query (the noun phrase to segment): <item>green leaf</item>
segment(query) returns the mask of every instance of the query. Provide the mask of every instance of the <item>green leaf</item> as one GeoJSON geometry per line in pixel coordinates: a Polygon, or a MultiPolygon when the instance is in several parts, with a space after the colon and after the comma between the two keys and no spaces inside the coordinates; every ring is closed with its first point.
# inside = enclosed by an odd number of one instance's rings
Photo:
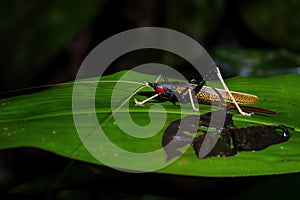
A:
{"type": "MultiPolygon", "coordinates": [[[[250,77],[236,77],[226,80],[230,90],[249,93],[257,95],[261,100],[254,106],[277,111],[278,115],[255,114],[250,117],[241,116],[236,112],[234,117],[235,123],[240,125],[259,124],[279,124],[294,127],[296,131],[291,131],[291,139],[284,143],[271,146],[261,151],[253,152],[240,152],[237,156],[221,158],[198,159],[191,147],[181,157],[166,167],[156,170],[160,173],[201,176],[245,176],[300,172],[299,144],[300,140],[299,133],[300,127],[298,122],[299,114],[300,95],[297,90],[300,86],[300,75],[282,75],[271,77],[258,78],[250,77]]],[[[96,126],[88,119],[93,112],[88,105],[83,104],[72,112],[72,97],[73,83],[65,83],[38,93],[4,99],[0,101],[0,149],[4,149],[20,147],[34,147],[53,152],[57,154],[78,160],[103,165],[92,156],[82,144],[74,124],[73,114],[87,117],[84,125],[86,129],[91,129],[96,126]]],[[[140,153],[150,152],[162,148],[161,144],[163,132],[168,125],[173,121],[181,118],[181,112],[185,115],[194,114],[189,104],[183,105],[182,112],[179,106],[168,102],[161,103],[153,101],[148,103],[143,107],[134,106],[133,98],[143,101],[146,97],[137,94],[129,100],[129,106],[130,116],[135,123],[141,126],[152,125],[152,128],[160,128],[158,134],[146,132],[141,129],[132,132],[138,136],[142,136],[147,133],[155,135],[147,138],[132,137],[120,129],[120,125],[128,129],[132,128],[128,116],[117,123],[111,116],[111,111],[116,109],[131,93],[141,85],[122,82],[117,84],[113,82],[118,79],[141,82],[155,80],[156,76],[141,74],[130,71],[123,71],[112,75],[102,77],[95,98],[95,104],[97,117],[107,137],[118,147],[131,152],[140,153]],[[153,119],[149,114],[150,106],[153,119]],[[166,112],[166,124],[163,116],[166,112]]],[[[130,166],[155,167],[159,161],[163,164],[164,160],[153,160],[143,163],[132,160],[127,160],[116,154],[114,149],[101,148],[108,146],[109,142],[102,140],[95,140],[90,145],[101,153],[109,155],[113,155],[112,160],[121,160],[125,170],[137,170],[133,168],[125,168],[130,166]]],[[[80,95],[77,100],[84,103],[85,100],[92,97],[89,93],[91,86],[98,79],[89,79],[75,85],[79,87],[80,95]]],[[[125,107],[121,107],[115,114],[122,117],[129,110],[125,107]]],[[[210,106],[200,105],[201,113],[210,112],[210,106]]],[[[144,88],[143,91],[152,91],[152,88],[144,88]]],[[[121,166],[110,166],[119,168],[121,166]]]]}

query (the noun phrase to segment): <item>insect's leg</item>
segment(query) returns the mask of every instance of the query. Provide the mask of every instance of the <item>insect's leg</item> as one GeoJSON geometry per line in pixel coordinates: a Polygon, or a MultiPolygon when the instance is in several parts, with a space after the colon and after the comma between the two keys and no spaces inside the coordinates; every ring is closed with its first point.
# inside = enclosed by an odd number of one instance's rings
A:
{"type": "Polygon", "coordinates": [[[196,107],[193,100],[196,98],[193,98],[192,93],[192,89],[188,89],[188,91],[191,103],[192,107],[194,111],[198,111],[200,109],[196,108],[196,107]]]}
{"type": "Polygon", "coordinates": [[[198,93],[201,89],[206,83],[203,79],[197,86],[193,89],[195,93],[198,93]]]}
{"type": "Polygon", "coordinates": [[[220,71],[218,67],[216,65],[217,75],[221,82],[225,90],[229,95],[235,105],[239,112],[241,114],[245,116],[250,116],[254,113],[249,113],[243,112],[239,105],[237,103],[235,99],[228,88],[223,79],[220,71]]]}
{"type": "Polygon", "coordinates": [[[141,102],[140,102],[135,99],[134,98],[135,104],[136,105],[140,106],[144,104],[150,100],[157,97],[158,96],[160,95],[156,93],[156,94],[148,98],[141,102]]]}
{"type": "MultiPolygon", "coordinates": [[[[139,106],[144,104],[150,100],[157,97],[158,96],[160,95],[158,94],[156,94],[152,96],[141,102],[140,102],[135,99],[134,98],[135,104],[135,105],[139,105],[139,106]]],[[[157,83],[161,77],[161,74],[159,74],[159,75],[155,81],[154,83],[157,83]]],[[[149,83],[147,82],[145,82],[145,86],[151,87],[149,83]]]]}
{"type": "Polygon", "coordinates": [[[164,81],[165,82],[169,82],[167,77],[164,73],[162,76],[164,81]]]}
{"type": "Polygon", "coordinates": [[[157,83],[161,77],[161,74],[159,74],[159,75],[155,81],[154,83],[157,83]]]}

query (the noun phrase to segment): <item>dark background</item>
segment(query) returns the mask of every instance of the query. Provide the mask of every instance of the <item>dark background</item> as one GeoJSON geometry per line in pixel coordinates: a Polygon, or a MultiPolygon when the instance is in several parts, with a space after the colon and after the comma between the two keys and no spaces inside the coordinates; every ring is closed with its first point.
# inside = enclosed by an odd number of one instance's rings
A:
{"type": "MultiPolygon", "coordinates": [[[[289,73],[299,73],[300,59],[299,55],[300,47],[300,2],[295,0],[284,1],[248,0],[193,0],[189,1],[147,0],[81,1],[0,1],[0,93],[30,87],[63,82],[74,79],[82,61],[91,50],[104,40],[120,32],[137,27],[156,26],[177,30],[197,40],[220,66],[225,77],[238,76],[268,76],[289,73]]],[[[127,174],[104,167],[94,166],[66,159],[50,153],[35,149],[23,148],[21,149],[0,151],[0,183],[3,199],[30,199],[34,198],[65,199],[165,199],[202,198],[206,195],[214,196],[219,195],[223,198],[273,198],[292,196],[297,194],[296,186],[299,178],[299,174],[250,177],[222,178],[194,177],[155,174],[127,174]],[[48,175],[51,187],[37,191],[26,188],[12,189],[42,175],[48,175]]],[[[106,70],[106,74],[134,67],[140,64],[151,62],[163,63],[172,66],[191,78],[195,78],[187,69],[185,63],[174,55],[147,50],[141,50],[124,55],[116,61],[106,70]]],[[[17,93],[2,94],[3,97],[19,94],[17,93]]]]}

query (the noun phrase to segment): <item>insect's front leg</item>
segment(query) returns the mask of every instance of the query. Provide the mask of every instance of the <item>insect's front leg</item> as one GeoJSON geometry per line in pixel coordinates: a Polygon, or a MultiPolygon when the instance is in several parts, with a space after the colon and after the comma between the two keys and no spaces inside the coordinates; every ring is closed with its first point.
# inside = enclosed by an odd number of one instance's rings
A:
{"type": "Polygon", "coordinates": [[[141,106],[145,104],[147,102],[154,98],[158,97],[159,95],[157,92],[156,94],[148,98],[143,101],[140,102],[135,99],[134,99],[136,107],[137,106],[141,106]]]}

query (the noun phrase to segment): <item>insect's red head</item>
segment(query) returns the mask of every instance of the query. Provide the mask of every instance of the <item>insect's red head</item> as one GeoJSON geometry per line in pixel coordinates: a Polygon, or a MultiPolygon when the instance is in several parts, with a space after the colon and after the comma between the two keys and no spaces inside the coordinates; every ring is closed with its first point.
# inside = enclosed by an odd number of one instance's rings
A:
{"type": "Polygon", "coordinates": [[[163,88],[164,87],[159,84],[155,83],[147,83],[147,85],[153,88],[154,90],[155,88],[156,93],[161,94],[166,94],[165,89],[163,88]]]}
{"type": "Polygon", "coordinates": [[[156,92],[156,93],[161,94],[166,94],[166,93],[163,87],[162,86],[158,86],[154,88],[156,92]]]}

